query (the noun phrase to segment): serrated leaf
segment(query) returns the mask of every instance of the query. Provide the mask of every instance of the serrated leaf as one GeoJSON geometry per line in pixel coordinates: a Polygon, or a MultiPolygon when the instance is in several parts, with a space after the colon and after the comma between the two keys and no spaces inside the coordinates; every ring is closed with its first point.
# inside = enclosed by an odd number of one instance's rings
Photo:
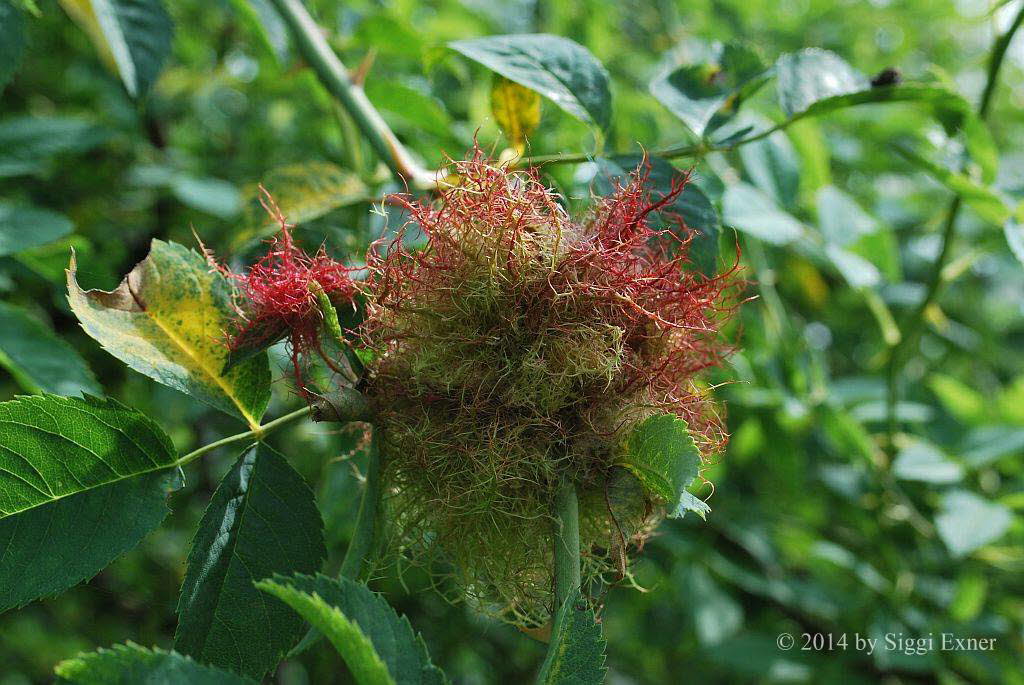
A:
{"type": "Polygon", "coordinates": [[[52,242],[70,233],[73,228],[72,222],[64,215],[46,209],[25,205],[20,205],[0,200],[0,256],[19,252],[52,242]]]}
{"type": "Polygon", "coordinates": [[[75,395],[83,392],[98,395],[102,390],[88,366],[74,348],[41,323],[28,315],[24,310],[0,301],[0,365],[7,369],[25,391],[34,393],[45,392],[61,395],[75,395]]]}
{"type": "MultiPolygon", "coordinates": [[[[692,236],[677,236],[681,239],[691,237],[686,256],[696,269],[707,276],[714,276],[717,270],[719,251],[719,236],[721,232],[721,223],[718,213],[710,200],[697,184],[691,180],[676,199],[663,211],[669,214],[675,213],[683,219],[692,236]]],[[[610,158],[596,159],[599,169],[595,182],[596,190],[604,195],[613,193],[616,181],[624,184],[629,173],[646,163],[650,166],[648,182],[656,197],[669,192],[673,183],[683,179],[683,173],[666,160],[655,157],[645,158],[641,155],[617,155],[610,158]]],[[[678,225],[671,221],[665,221],[663,214],[650,217],[652,226],[677,233],[678,225]]]]}
{"type": "Polygon", "coordinates": [[[24,13],[12,4],[7,2],[0,2],[0,94],[19,68],[26,44],[24,13]]]}
{"type": "Polygon", "coordinates": [[[101,343],[105,349],[137,371],[232,415],[240,416],[252,426],[256,426],[269,401],[270,389],[269,363],[265,355],[258,355],[223,372],[229,352],[225,337],[233,316],[231,287],[224,277],[210,267],[202,256],[178,244],[154,240],[149,255],[133,269],[114,291],[82,290],[77,283],[74,258],[67,273],[70,305],[86,332],[101,343]]]}
{"type": "MultiPolygon", "coordinates": [[[[330,162],[314,161],[279,167],[272,170],[265,175],[261,183],[270,193],[290,223],[298,224],[318,218],[336,209],[363,201],[368,197],[369,190],[356,175],[330,162]]],[[[242,193],[247,227],[235,235],[232,243],[236,245],[274,233],[281,227],[261,206],[259,200],[260,192],[257,184],[252,184],[243,189],[242,193]]]]}
{"type": "Polygon", "coordinates": [[[603,683],[606,671],[605,662],[606,641],[592,609],[586,603],[578,590],[564,602],[555,615],[551,641],[547,656],[541,668],[537,682],[546,685],[599,685],[603,683]]]}
{"type": "Polygon", "coordinates": [[[728,186],[723,197],[723,213],[725,223],[756,238],[775,245],[784,245],[800,239],[806,234],[801,223],[791,215],[778,207],[768,196],[752,186],[741,182],[728,186]]]}
{"type": "Polygon", "coordinates": [[[285,602],[328,638],[345,661],[359,685],[424,685],[446,683],[442,671],[431,663],[423,639],[414,632],[407,619],[398,615],[382,597],[369,590],[366,586],[346,578],[295,575],[291,577],[278,576],[258,582],[257,587],[285,602]]]}
{"type": "Polygon", "coordinates": [[[46,169],[53,157],[60,154],[87,150],[104,141],[109,136],[107,131],[86,120],[69,117],[17,117],[5,119],[0,125],[0,177],[4,177],[38,173],[46,169]]]}
{"type": "Polygon", "coordinates": [[[179,485],[173,446],[161,429],[145,416],[114,401],[87,397],[83,399],[47,395],[18,398],[0,405],[0,612],[40,597],[52,595],[94,575],[159,524],[167,513],[166,493],[179,485]]]}
{"type": "Polygon", "coordinates": [[[451,48],[504,77],[537,92],[551,101],[564,111],[582,121],[607,130],[611,120],[611,99],[608,73],[600,62],[584,47],[569,39],[549,34],[512,34],[457,41],[448,44],[451,48]]]}
{"type": "Polygon", "coordinates": [[[619,464],[632,472],[650,493],[665,500],[673,511],[686,489],[698,475],[701,462],[700,453],[690,434],[685,420],[672,414],[657,414],[646,419],[633,429],[627,438],[619,464]]]}
{"type": "Polygon", "coordinates": [[[941,538],[954,557],[962,557],[994,541],[1003,535],[1011,525],[1013,518],[1012,513],[1004,506],[984,499],[968,491],[956,490],[943,495],[941,509],[935,520],[936,528],[941,538]]]}
{"type": "Polygon", "coordinates": [[[518,152],[522,153],[527,139],[539,125],[541,113],[541,101],[538,93],[502,76],[495,76],[491,91],[491,109],[497,123],[511,144],[518,152]]]}
{"type": "Polygon", "coordinates": [[[115,68],[130,95],[135,98],[144,95],[155,81],[166,59],[170,54],[173,29],[171,20],[160,0],[61,0],[61,4],[72,19],[89,35],[101,57],[115,68]]]}
{"type": "Polygon", "coordinates": [[[305,631],[304,624],[286,606],[265,597],[252,583],[274,573],[317,572],[326,555],[321,518],[309,486],[281,455],[265,445],[254,445],[244,452],[221,481],[201,521],[189,555],[187,571],[179,599],[175,649],[200,661],[260,679],[296,644],[305,631]]]}
{"type": "Polygon", "coordinates": [[[683,66],[657,77],[650,85],[651,94],[681,120],[699,138],[717,127],[710,124],[718,114],[718,126],[733,116],[744,96],[752,94],[766,81],[765,66],[758,55],[746,45],[730,43],[719,48],[712,60],[704,63],[683,66]]]}
{"type": "Polygon", "coordinates": [[[706,520],[708,514],[711,510],[710,506],[703,500],[684,490],[680,498],[679,502],[674,511],[669,518],[680,518],[684,517],[686,512],[690,511],[695,513],[703,519],[706,520]]]}
{"type": "Polygon", "coordinates": [[[110,648],[102,648],[94,652],[81,654],[58,664],[55,670],[60,682],[76,685],[174,685],[186,683],[190,685],[246,685],[254,682],[228,672],[198,663],[187,656],[155,648],[146,648],[130,642],[110,648]]]}

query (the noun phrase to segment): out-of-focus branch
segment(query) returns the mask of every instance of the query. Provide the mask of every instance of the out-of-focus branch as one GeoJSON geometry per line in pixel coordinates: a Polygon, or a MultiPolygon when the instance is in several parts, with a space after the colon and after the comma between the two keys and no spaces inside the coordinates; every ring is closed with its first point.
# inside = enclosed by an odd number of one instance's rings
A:
{"type": "Polygon", "coordinates": [[[394,175],[414,188],[429,189],[436,185],[436,173],[423,168],[412,157],[403,144],[399,141],[367,97],[362,87],[353,81],[345,67],[328,43],[321,29],[315,22],[300,0],[270,0],[273,5],[281,15],[287,25],[300,53],[312,68],[323,85],[341,104],[377,153],[394,175]]]}

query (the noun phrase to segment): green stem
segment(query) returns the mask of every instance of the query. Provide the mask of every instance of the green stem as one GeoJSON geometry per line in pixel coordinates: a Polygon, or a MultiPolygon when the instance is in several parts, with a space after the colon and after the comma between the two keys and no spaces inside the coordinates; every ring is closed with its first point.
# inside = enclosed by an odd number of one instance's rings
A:
{"type": "Polygon", "coordinates": [[[560,487],[555,496],[554,506],[556,519],[556,527],[554,535],[555,612],[580,589],[581,583],[579,517],[577,494],[572,483],[566,482],[560,487]]]}
{"type": "MultiPolygon", "coordinates": [[[[933,265],[927,283],[924,297],[908,316],[904,325],[900,327],[903,333],[902,339],[893,347],[886,367],[886,448],[891,458],[895,453],[895,437],[898,429],[897,410],[899,395],[899,378],[907,357],[923,331],[926,313],[938,298],[944,282],[943,273],[957,236],[957,221],[962,205],[961,197],[957,195],[951,200],[943,226],[939,255],[933,265]]],[[[1024,19],[1023,6],[1008,29],[994,43],[988,63],[986,83],[976,111],[982,120],[986,120],[1008,47],[1024,19]]]]}
{"type": "Polygon", "coordinates": [[[258,441],[263,439],[273,432],[282,427],[310,415],[311,407],[304,407],[276,419],[251,430],[223,438],[199,448],[181,457],[175,462],[175,466],[183,466],[211,451],[222,447],[241,442],[258,441]]]}
{"type": "MultiPolygon", "coordinates": [[[[713,152],[729,152],[749,143],[758,141],[786,128],[807,116],[807,113],[801,113],[751,136],[723,145],[702,141],[694,144],[678,145],[647,152],[650,157],[669,159],[684,157],[700,157],[713,152]]],[[[515,162],[516,168],[554,164],[579,163],[591,161],[595,156],[587,153],[556,153],[518,158],[515,162]]]]}
{"type": "MultiPolygon", "coordinates": [[[[371,445],[364,488],[357,516],[354,534],[341,565],[339,576],[353,580],[365,582],[372,568],[372,560],[377,551],[377,539],[380,532],[380,499],[381,495],[380,474],[381,465],[379,452],[375,438],[371,445]]],[[[294,658],[318,642],[322,637],[322,633],[315,628],[310,628],[300,642],[288,653],[288,658],[294,658]]]]}
{"type": "Polygon", "coordinates": [[[362,87],[352,81],[347,70],[329,45],[322,31],[312,18],[300,0],[270,0],[285,21],[300,53],[313,69],[320,81],[345,109],[376,152],[396,177],[416,187],[423,188],[433,187],[435,180],[433,174],[419,166],[399,141],[367,97],[362,87]]]}
{"type": "Polygon", "coordinates": [[[379,527],[380,490],[380,457],[376,442],[374,439],[371,445],[363,493],[358,511],[354,534],[341,565],[339,576],[357,580],[364,580],[369,571],[369,562],[375,552],[377,535],[379,527]]]}

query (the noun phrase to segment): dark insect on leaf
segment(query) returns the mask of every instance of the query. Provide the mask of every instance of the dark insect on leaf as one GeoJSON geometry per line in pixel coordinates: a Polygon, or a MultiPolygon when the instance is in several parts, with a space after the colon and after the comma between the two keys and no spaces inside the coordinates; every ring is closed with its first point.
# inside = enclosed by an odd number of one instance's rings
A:
{"type": "Polygon", "coordinates": [[[897,85],[902,82],[902,74],[896,67],[888,67],[881,71],[871,79],[870,83],[873,88],[883,87],[897,85]]]}

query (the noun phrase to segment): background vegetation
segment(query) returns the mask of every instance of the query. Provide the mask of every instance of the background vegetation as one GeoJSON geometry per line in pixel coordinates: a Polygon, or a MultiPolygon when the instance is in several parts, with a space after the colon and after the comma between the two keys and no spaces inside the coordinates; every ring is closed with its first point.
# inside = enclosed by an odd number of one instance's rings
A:
{"type": "MultiPolygon", "coordinates": [[[[636,570],[646,591],[614,590],[603,613],[612,683],[670,683],[687,673],[703,682],[1024,682],[1024,268],[1019,225],[986,207],[987,192],[1014,206],[1024,198],[1024,40],[1012,45],[986,119],[995,147],[963,163],[963,136],[950,137],[932,108],[917,103],[865,105],[811,118],[736,150],[678,157],[723,214],[723,256],[738,242],[751,296],[733,332],[739,347],[717,393],[729,404],[730,449],[705,476],[715,484],[707,523],[694,516],[664,524],[636,570]],[[915,637],[942,632],[998,639],[992,652],[780,651],[775,638],[782,631],[915,637]],[[894,381],[899,398],[894,426],[886,424],[886,370],[897,331],[903,339],[894,381]],[[942,169],[964,170],[953,241],[944,240],[952,195],[942,169]],[[928,148],[934,169],[897,150],[928,148]],[[860,260],[829,258],[829,245],[841,246],[860,260]],[[779,226],[798,233],[778,241],[779,226]]],[[[183,0],[166,5],[176,27],[171,58],[146,99],[135,102],[61,4],[40,0],[38,17],[26,16],[28,47],[23,63],[0,97],[0,227],[17,235],[67,234],[55,242],[22,250],[0,244],[0,332],[0,399],[40,388],[103,391],[156,418],[184,452],[238,430],[233,421],[127,369],[83,333],[68,309],[63,270],[74,247],[82,286],[110,288],[144,255],[153,236],[194,245],[193,229],[209,247],[242,261],[256,252],[264,228],[251,188],[260,179],[310,219],[299,226],[299,239],[358,262],[369,241],[397,225],[368,202],[396,189],[346,116],[296,55],[282,30],[259,31],[238,2],[183,0]],[[26,347],[54,350],[56,370],[36,377],[18,365],[26,347]],[[49,327],[84,359],[88,368],[70,368],[49,327]]],[[[965,0],[701,0],[317,1],[308,3],[347,65],[373,55],[365,90],[397,134],[429,167],[462,154],[474,140],[497,151],[506,145],[490,113],[491,75],[446,46],[449,41],[500,33],[543,32],[572,38],[592,51],[611,73],[614,109],[605,151],[622,154],[689,144],[695,137],[649,90],[651,80],[676,65],[703,62],[715,41],[744,43],[769,62],[809,45],[833,50],[866,75],[896,66],[906,80],[943,85],[978,103],[993,42],[1017,15],[1020,3],[965,0]]],[[[54,663],[87,649],[125,641],[170,646],[187,548],[208,497],[235,455],[229,449],[197,463],[163,527],[87,584],[0,617],[0,685],[49,681],[54,663]]],[[[526,682],[543,656],[544,647],[461,606],[448,606],[413,576],[374,581],[424,635],[436,663],[463,683],[526,682]]],[[[334,568],[351,533],[360,456],[349,457],[354,437],[304,423],[273,437],[317,490],[334,568]]],[[[596,150],[591,130],[545,101],[540,127],[529,139],[531,155],[596,150]]],[[[347,682],[343,664],[322,647],[280,667],[277,683],[347,682]]],[[[546,166],[549,181],[583,207],[602,169],[589,162],[546,166]]],[[[782,120],[773,88],[764,88],[745,107],[745,121],[782,120]]],[[[281,414],[300,403],[281,382],[269,413],[281,414]]]]}

